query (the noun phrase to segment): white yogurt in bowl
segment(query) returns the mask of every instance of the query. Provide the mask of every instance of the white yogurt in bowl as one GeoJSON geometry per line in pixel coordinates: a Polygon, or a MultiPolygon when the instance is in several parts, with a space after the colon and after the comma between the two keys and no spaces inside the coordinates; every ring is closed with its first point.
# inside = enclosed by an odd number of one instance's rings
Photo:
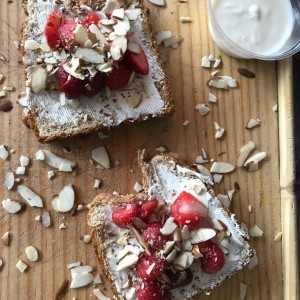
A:
{"type": "Polygon", "coordinates": [[[226,53],[232,56],[244,58],[255,58],[268,60],[284,58],[298,52],[300,45],[300,29],[299,16],[300,6],[299,1],[281,0],[208,0],[208,7],[210,18],[210,33],[217,46],[226,53]]]}

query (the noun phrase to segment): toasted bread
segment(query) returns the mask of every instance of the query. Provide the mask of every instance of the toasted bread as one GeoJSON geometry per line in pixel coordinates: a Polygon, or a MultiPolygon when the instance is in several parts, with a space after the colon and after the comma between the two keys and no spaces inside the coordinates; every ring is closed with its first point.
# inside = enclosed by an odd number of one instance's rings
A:
{"type": "MultiPolygon", "coordinates": [[[[24,0],[25,8],[28,16],[23,26],[22,39],[22,48],[23,60],[26,67],[26,82],[27,86],[26,93],[28,98],[29,114],[29,122],[37,137],[40,142],[48,142],[56,139],[79,135],[104,129],[109,129],[124,124],[129,124],[158,117],[169,116],[174,112],[174,105],[169,82],[164,70],[163,64],[158,53],[155,40],[152,36],[151,29],[146,9],[137,1],[121,1],[107,0],[109,2],[92,0],[24,0]],[[66,99],[64,94],[57,89],[55,74],[58,65],[67,58],[63,55],[59,55],[59,51],[49,51],[44,31],[48,16],[54,11],[58,11],[70,19],[78,17],[83,18],[91,11],[99,11],[105,6],[113,5],[121,6],[131,12],[137,8],[139,12],[135,20],[130,21],[130,30],[133,37],[139,44],[144,51],[148,60],[150,70],[148,75],[136,75],[132,82],[133,76],[126,87],[120,90],[110,91],[106,88],[91,98],[81,96],[75,100],[66,99]],[[38,85],[32,79],[35,70],[42,67],[47,69],[47,82],[45,88],[34,94],[32,86],[38,85]],[[142,95],[140,103],[130,104],[130,98],[137,94],[142,95]],[[28,45],[28,41],[33,41],[38,43],[41,47],[36,46],[28,45]]],[[[74,55],[67,52],[68,59],[74,55]]]]}
{"type": "MultiPolygon", "coordinates": [[[[211,181],[208,177],[201,175],[177,160],[177,154],[164,154],[155,156],[149,161],[145,161],[144,152],[139,154],[139,162],[142,169],[145,194],[121,196],[115,196],[107,194],[100,194],[93,200],[88,217],[88,223],[93,229],[93,241],[98,257],[106,278],[110,283],[116,299],[137,299],[134,293],[135,287],[134,283],[140,280],[136,272],[135,263],[124,269],[118,271],[118,266],[121,260],[119,254],[123,250],[126,243],[138,248],[141,253],[148,250],[144,241],[136,237],[136,233],[132,226],[124,230],[112,222],[112,213],[116,207],[125,206],[127,202],[135,201],[140,204],[149,199],[157,199],[169,208],[183,190],[190,193],[208,207],[208,216],[201,227],[207,228],[207,224],[216,231],[216,235],[213,239],[221,247],[225,254],[225,263],[221,270],[214,274],[206,274],[201,269],[199,259],[194,258],[193,263],[187,268],[193,272],[193,280],[185,286],[174,287],[174,283],[168,282],[164,274],[159,277],[160,282],[164,285],[173,284],[170,290],[173,299],[187,300],[200,293],[210,291],[222,283],[226,278],[230,277],[245,266],[249,261],[253,253],[248,241],[249,235],[239,224],[232,213],[223,207],[219,201],[214,195],[211,181]]],[[[194,239],[198,229],[189,228],[189,232],[192,243],[196,243],[194,239]]],[[[167,212],[165,218],[168,218],[167,212]]]]}

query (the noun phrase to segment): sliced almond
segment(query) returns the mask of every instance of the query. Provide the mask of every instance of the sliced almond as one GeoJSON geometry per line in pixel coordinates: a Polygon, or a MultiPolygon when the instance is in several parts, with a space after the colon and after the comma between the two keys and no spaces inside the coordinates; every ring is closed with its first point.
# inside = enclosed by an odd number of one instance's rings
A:
{"type": "Polygon", "coordinates": [[[111,44],[110,48],[110,52],[114,61],[119,61],[123,56],[127,49],[127,39],[123,36],[119,36],[115,38],[111,44]]]}
{"type": "Polygon", "coordinates": [[[96,64],[104,63],[104,55],[101,54],[94,49],[84,48],[80,48],[80,47],[76,49],[75,54],[76,57],[85,61],[88,62],[96,64]]]}
{"type": "Polygon", "coordinates": [[[156,31],[155,37],[157,44],[158,45],[159,45],[165,40],[171,37],[172,37],[172,33],[169,31],[165,30],[161,30],[157,32],[156,31]]]}
{"type": "Polygon", "coordinates": [[[220,65],[222,61],[220,58],[216,58],[214,63],[213,68],[218,68],[220,65]]]}
{"type": "Polygon", "coordinates": [[[248,286],[242,283],[240,283],[240,300],[244,300],[246,296],[248,286]]]}
{"type": "Polygon", "coordinates": [[[0,258],[0,271],[1,269],[4,264],[3,260],[0,258]]]}
{"type": "Polygon", "coordinates": [[[125,13],[124,8],[118,8],[114,9],[111,15],[111,17],[115,18],[119,20],[123,20],[124,19],[125,13]]]}
{"type": "Polygon", "coordinates": [[[208,96],[208,101],[212,103],[217,103],[217,99],[218,101],[217,96],[213,95],[215,94],[209,93],[208,96]]]}
{"type": "Polygon", "coordinates": [[[200,164],[199,164],[196,166],[200,174],[205,175],[203,176],[207,176],[212,179],[212,175],[211,173],[207,168],[200,164]]]}
{"type": "Polygon", "coordinates": [[[16,172],[17,175],[24,175],[26,171],[26,168],[24,167],[17,167],[16,172]]]}
{"type": "Polygon", "coordinates": [[[235,168],[235,166],[229,163],[223,162],[214,162],[212,166],[211,167],[210,172],[213,173],[223,174],[232,172],[235,168]]]}
{"type": "Polygon", "coordinates": [[[179,43],[184,40],[182,39],[184,38],[180,37],[171,36],[170,38],[164,39],[163,44],[165,48],[174,47],[172,46],[177,45],[178,47],[178,43],[179,43]]]}
{"type": "Polygon", "coordinates": [[[220,76],[224,81],[225,79],[225,81],[228,86],[228,87],[232,88],[236,88],[237,87],[237,83],[236,79],[235,79],[230,76],[220,76]]]}
{"type": "Polygon", "coordinates": [[[125,9],[125,13],[127,17],[130,21],[134,21],[138,19],[138,18],[141,14],[141,9],[139,8],[131,8],[126,10],[125,9]]]}
{"type": "Polygon", "coordinates": [[[169,217],[166,221],[162,228],[161,227],[160,232],[164,235],[168,235],[172,234],[177,227],[177,226],[174,221],[174,218],[173,217],[169,217]]]}
{"type": "Polygon", "coordinates": [[[32,73],[30,85],[31,90],[35,93],[37,93],[45,89],[47,80],[47,70],[43,67],[39,66],[35,68],[32,73]]]}
{"type": "Polygon", "coordinates": [[[219,174],[215,174],[214,173],[213,178],[214,183],[220,183],[223,177],[223,175],[219,174]]]}
{"type": "Polygon", "coordinates": [[[79,67],[80,63],[79,58],[74,56],[70,62],[62,64],[63,67],[66,72],[72,76],[76,78],[81,80],[85,80],[85,77],[83,72],[80,71],[83,71],[79,69],[79,67]]]}
{"type": "Polygon", "coordinates": [[[186,225],[185,224],[181,230],[181,236],[182,240],[188,240],[190,237],[189,227],[186,225]]]}
{"type": "Polygon", "coordinates": [[[123,20],[118,20],[117,24],[113,26],[114,31],[117,36],[125,36],[128,32],[130,29],[130,23],[126,15],[125,14],[123,20]]]}
{"type": "Polygon", "coordinates": [[[103,295],[103,293],[98,289],[94,289],[93,292],[96,298],[100,300],[111,300],[111,298],[109,298],[103,295]]]}
{"type": "Polygon", "coordinates": [[[90,273],[75,273],[73,274],[72,275],[72,281],[70,287],[71,288],[78,288],[86,286],[92,283],[93,281],[93,275],[90,273]]]}
{"type": "Polygon", "coordinates": [[[203,156],[197,156],[197,157],[195,161],[196,164],[202,164],[208,162],[208,160],[203,158],[203,156]]]}
{"type": "Polygon", "coordinates": [[[101,44],[108,44],[108,42],[105,36],[101,31],[95,24],[91,24],[89,27],[90,32],[94,34],[95,34],[95,35],[97,39],[100,43],[101,44]]]}
{"type": "Polygon", "coordinates": [[[252,226],[249,230],[249,235],[252,237],[261,237],[263,235],[263,231],[258,227],[259,226],[255,224],[255,225],[252,226]]]}
{"type": "Polygon", "coordinates": [[[280,242],[282,240],[282,236],[283,234],[284,233],[280,232],[276,234],[274,238],[275,243],[276,242],[280,242]]]}
{"type": "Polygon", "coordinates": [[[259,167],[259,163],[256,161],[253,162],[247,165],[247,167],[246,167],[249,172],[253,172],[258,171],[259,167]]]}
{"type": "Polygon", "coordinates": [[[92,151],[92,159],[96,161],[97,163],[103,167],[103,168],[108,169],[110,168],[110,162],[108,154],[106,149],[103,145],[102,147],[97,148],[93,150],[92,151]]]}
{"type": "Polygon", "coordinates": [[[199,247],[196,243],[196,245],[193,245],[192,251],[192,255],[197,259],[201,258],[202,256],[203,258],[203,255],[200,251],[199,247]]]}
{"type": "Polygon", "coordinates": [[[68,212],[73,208],[75,199],[75,195],[74,190],[71,184],[69,184],[65,186],[64,187],[60,192],[58,196],[52,202],[52,206],[55,211],[60,212],[68,212]]]}
{"type": "Polygon", "coordinates": [[[119,263],[117,267],[117,271],[120,271],[130,267],[134,265],[135,265],[139,258],[136,254],[130,254],[126,256],[125,256],[119,263]]]}
{"type": "Polygon", "coordinates": [[[198,228],[200,229],[195,229],[190,231],[191,240],[192,244],[194,244],[198,243],[203,242],[212,238],[216,235],[216,231],[214,229],[208,228],[198,228]]]}
{"type": "Polygon", "coordinates": [[[180,18],[180,22],[183,23],[191,23],[192,22],[191,17],[185,16],[181,16],[180,18]]]}
{"type": "Polygon", "coordinates": [[[207,86],[214,87],[220,89],[228,89],[228,85],[226,81],[224,79],[220,78],[212,78],[214,79],[210,79],[207,84],[209,85],[207,86]]]}
{"type": "Polygon", "coordinates": [[[36,248],[32,246],[28,246],[27,248],[26,246],[25,252],[29,260],[30,261],[35,262],[33,261],[37,261],[39,256],[38,253],[37,249],[36,248]]]}
{"type": "Polygon", "coordinates": [[[29,165],[30,161],[30,159],[26,156],[22,156],[24,155],[20,156],[20,165],[23,167],[27,167],[29,165]]]}
{"type": "Polygon", "coordinates": [[[165,0],[148,0],[149,2],[155,5],[160,6],[164,6],[165,4],[165,0]]]}
{"type": "Polygon", "coordinates": [[[9,153],[4,145],[0,145],[0,158],[3,160],[7,160],[7,159],[9,155],[9,153]]]}
{"type": "Polygon", "coordinates": [[[174,249],[173,249],[170,254],[166,257],[166,261],[170,263],[174,261],[175,260],[177,255],[177,251],[174,249]]]}
{"type": "Polygon", "coordinates": [[[221,139],[223,136],[225,132],[225,129],[220,127],[220,125],[216,122],[214,122],[215,132],[216,130],[215,137],[217,139],[221,139]]]}
{"type": "Polygon", "coordinates": [[[8,247],[9,245],[10,247],[11,239],[11,234],[9,232],[5,232],[1,239],[2,241],[2,243],[3,245],[8,247]]]}
{"type": "Polygon", "coordinates": [[[11,190],[13,187],[15,182],[15,178],[13,172],[7,172],[5,175],[4,181],[4,185],[7,190],[11,190]]]}
{"type": "Polygon", "coordinates": [[[139,182],[136,182],[134,186],[134,190],[138,193],[142,192],[144,188],[143,187],[139,182]]]}
{"type": "Polygon", "coordinates": [[[93,267],[88,265],[79,266],[81,265],[77,266],[73,266],[71,269],[70,267],[71,271],[71,275],[82,273],[89,273],[93,271],[93,267]]]}
{"type": "Polygon", "coordinates": [[[244,164],[245,168],[246,167],[250,164],[255,162],[258,163],[267,157],[267,156],[266,152],[259,152],[252,156],[247,160],[246,161],[244,164]]]}
{"type": "Polygon", "coordinates": [[[210,110],[208,106],[204,104],[197,104],[195,107],[195,109],[199,111],[200,115],[204,116],[208,114],[210,110]]]}
{"type": "Polygon", "coordinates": [[[25,40],[24,45],[24,49],[27,50],[36,50],[40,48],[40,43],[38,43],[38,42],[34,40],[28,39],[29,40],[25,40]]]}
{"type": "Polygon", "coordinates": [[[251,129],[257,126],[259,126],[261,121],[259,119],[255,119],[251,118],[248,122],[246,126],[246,129],[251,129]]]}
{"type": "Polygon", "coordinates": [[[230,200],[228,196],[229,195],[226,195],[218,194],[217,197],[221,203],[224,207],[229,208],[231,203],[230,204],[230,200]]]}
{"type": "Polygon", "coordinates": [[[26,263],[25,263],[21,260],[20,259],[16,265],[17,269],[22,273],[25,272],[28,267],[26,263]]]}
{"type": "Polygon", "coordinates": [[[142,98],[143,98],[141,93],[137,93],[137,92],[131,95],[127,97],[126,96],[126,101],[129,106],[133,108],[135,108],[139,106],[142,100],[142,98]]]}
{"type": "Polygon", "coordinates": [[[201,66],[205,68],[210,68],[210,66],[211,62],[207,56],[203,56],[201,60],[201,66]]]}
{"type": "Polygon", "coordinates": [[[68,270],[69,269],[73,269],[72,268],[80,266],[82,264],[79,262],[74,262],[67,265],[68,270]]]}
{"type": "Polygon", "coordinates": [[[203,187],[199,185],[194,185],[193,189],[196,194],[200,195],[203,189],[203,187]]]}
{"type": "Polygon", "coordinates": [[[85,235],[80,238],[83,242],[87,244],[90,243],[92,237],[90,236],[92,235],[85,235]]]}
{"type": "Polygon", "coordinates": [[[2,205],[5,210],[9,213],[13,214],[19,212],[22,208],[21,204],[18,201],[12,200],[10,198],[6,198],[8,199],[2,201],[2,205]]]}
{"type": "Polygon", "coordinates": [[[43,202],[42,198],[25,185],[19,185],[17,188],[17,190],[20,195],[30,206],[35,207],[43,207],[43,202]]]}
{"type": "Polygon", "coordinates": [[[56,155],[50,151],[48,150],[40,150],[36,153],[36,157],[38,160],[42,160],[51,167],[56,168],[60,171],[68,172],[72,172],[73,170],[72,168],[76,166],[76,163],[72,161],[67,160],[56,155]]]}
{"type": "Polygon", "coordinates": [[[86,46],[88,41],[90,41],[92,45],[92,43],[89,38],[87,32],[85,30],[83,25],[78,23],[73,32],[74,34],[75,41],[82,47],[86,46]]]}
{"type": "Polygon", "coordinates": [[[44,211],[42,215],[41,214],[41,219],[43,226],[47,228],[51,226],[51,219],[49,211],[44,211]]]}
{"type": "Polygon", "coordinates": [[[141,235],[138,231],[139,230],[134,229],[136,228],[132,226],[130,228],[136,238],[136,239],[145,251],[146,253],[150,255],[150,252],[147,245],[143,239],[141,235]]]}
{"type": "Polygon", "coordinates": [[[242,167],[244,164],[246,160],[250,154],[255,148],[256,146],[254,142],[250,141],[248,143],[243,146],[240,152],[239,156],[237,160],[237,167],[242,167]]]}
{"type": "Polygon", "coordinates": [[[176,241],[167,241],[165,245],[163,251],[164,254],[167,255],[171,252],[174,246],[175,242],[176,241]]]}

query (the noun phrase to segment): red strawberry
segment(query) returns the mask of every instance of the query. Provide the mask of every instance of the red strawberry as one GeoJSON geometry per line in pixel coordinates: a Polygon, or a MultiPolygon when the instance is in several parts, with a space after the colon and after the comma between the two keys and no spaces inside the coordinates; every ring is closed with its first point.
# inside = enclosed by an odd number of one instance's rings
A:
{"type": "Polygon", "coordinates": [[[90,77],[90,80],[88,84],[88,88],[87,86],[84,91],[84,95],[85,95],[90,98],[94,96],[100,91],[103,86],[103,77],[102,73],[98,72],[94,77],[90,77]]]}
{"type": "Polygon", "coordinates": [[[58,34],[59,32],[59,38],[64,48],[70,51],[72,50],[75,44],[74,32],[73,34],[73,32],[77,25],[75,21],[71,20],[67,20],[59,29],[58,34]]]}
{"type": "Polygon", "coordinates": [[[162,289],[161,285],[157,282],[153,282],[141,281],[136,287],[136,295],[138,300],[169,300],[173,299],[171,294],[168,290],[162,289]]]}
{"type": "Polygon", "coordinates": [[[151,253],[153,254],[149,255],[145,252],[139,259],[136,265],[136,271],[140,278],[151,281],[157,279],[164,270],[168,265],[167,260],[163,259],[156,255],[156,253],[151,253]]]}
{"type": "Polygon", "coordinates": [[[146,221],[154,211],[156,208],[158,204],[158,200],[156,199],[152,199],[154,200],[150,200],[142,204],[141,208],[140,209],[140,217],[144,220],[146,221]]]}
{"type": "Polygon", "coordinates": [[[132,223],[132,219],[138,216],[139,212],[139,210],[137,204],[134,202],[130,203],[128,203],[125,208],[120,208],[113,211],[112,215],[112,219],[114,223],[120,227],[125,228],[130,224],[132,223]]]}
{"type": "Polygon", "coordinates": [[[105,74],[104,78],[104,82],[106,86],[107,86],[112,90],[116,90],[124,88],[128,83],[131,75],[132,74],[132,70],[122,63],[119,63],[118,66],[113,69],[111,73],[105,74]]]}
{"type": "Polygon", "coordinates": [[[184,191],[177,198],[171,207],[171,214],[174,218],[175,222],[181,226],[187,225],[190,228],[196,227],[200,222],[206,218],[208,211],[207,207],[198,200],[192,195],[184,191]]]}
{"type": "Polygon", "coordinates": [[[201,267],[204,273],[213,274],[221,270],[225,263],[225,258],[224,253],[220,247],[215,243],[210,240],[204,242],[202,242],[198,244],[199,249],[203,256],[204,257],[200,258],[201,263],[201,267]]]}
{"type": "Polygon", "coordinates": [[[91,13],[89,13],[86,17],[83,22],[84,25],[87,29],[91,24],[95,24],[97,25],[100,19],[99,18],[97,14],[98,13],[93,12],[91,13]]]}
{"type": "Polygon", "coordinates": [[[159,250],[163,249],[164,246],[167,241],[169,240],[169,236],[162,235],[160,231],[161,228],[163,227],[161,223],[157,222],[151,222],[153,223],[149,223],[147,228],[144,231],[143,229],[142,235],[143,239],[150,247],[154,249],[159,250]]]}
{"type": "Polygon", "coordinates": [[[144,75],[148,75],[149,71],[149,66],[147,58],[142,48],[140,53],[135,53],[129,50],[126,51],[124,55],[124,62],[129,66],[138,74],[144,75]]]}
{"type": "Polygon", "coordinates": [[[78,79],[68,74],[64,69],[62,63],[57,70],[57,75],[58,83],[60,91],[64,92],[68,98],[75,99],[84,91],[85,83],[87,83],[83,80],[78,79]]]}
{"type": "Polygon", "coordinates": [[[59,46],[60,43],[59,38],[59,34],[58,32],[61,25],[65,22],[65,18],[59,13],[54,11],[48,17],[45,29],[45,35],[49,46],[52,50],[56,50],[59,46]]]}

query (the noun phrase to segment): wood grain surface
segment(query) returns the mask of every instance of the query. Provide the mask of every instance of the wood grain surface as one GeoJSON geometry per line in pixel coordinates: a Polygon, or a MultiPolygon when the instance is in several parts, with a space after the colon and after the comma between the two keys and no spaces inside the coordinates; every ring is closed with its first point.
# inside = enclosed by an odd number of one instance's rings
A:
{"type": "MultiPolygon", "coordinates": [[[[184,40],[178,49],[160,49],[169,54],[169,62],[165,65],[171,81],[177,109],[175,115],[166,119],[154,120],[135,126],[123,127],[108,133],[109,137],[101,141],[96,134],[81,138],[69,139],[46,145],[39,144],[31,131],[21,123],[22,109],[17,103],[18,96],[24,89],[24,78],[20,55],[13,42],[19,40],[19,31],[24,15],[21,6],[21,0],[0,0],[0,51],[9,61],[0,61],[0,72],[6,77],[0,88],[4,85],[13,85],[16,89],[8,95],[14,103],[14,109],[8,113],[0,113],[0,143],[14,150],[7,161],[0,161],[0,200],[7,198],[20,199],[15,188],[8,193],[3,186],[4,176],[7,171],[15,171],[21,155],[27,155],[32,159],[25,176],[19,176],[24,184],[29,186],[41,196],[52,217],[52,228],[45,228],[34,219],[43,210],[29,207],[17,215],[8,214],[0,206],[0,237],[8,230],[13,237],[9,248],[0,244],[0,256],[5,264],[0,270],[0,300],[54,299],[55,293],[64,280],[71,277],[66,264],[77,261],[94,266],[96,271],[101,273],[92,246],[83,243],[79,238],[85,234],[89,234],[90,230],[86,224],[86,210],[78,212],[73,216],[55,213],[51,207],[52,198],[68,183],[73,184],[76,192],[76,205],[89,203],[97,193],[117,191],[124,194],[133,192],[134,183],[140,180],[140,172],[137,165],[136,153],[139,148],[146,148],[150,155],[154,155],[156,147],[163,145],[171,151],[179,153],[181,159],[191,165],[204,147],[212,160],[235,163],[240,149],[245,143],[251,140],[256,143],[257,151],[267,151],[268,157],[257,172],[249,173],[243,169],[239,169],[224,178],[215,188],[216,193],[225,194],[237,181],[241,188],[233,197],[231,208],[249,227],[256,224],[264,231],[263,237],[250,240],[259,257],[259,264],[252,272],[246,268],[213,291],[210,296],[201,295],[196,299],[240,299],[240,282],[248,285],[246,299],[263,300],[296,299],[297,276],[294,232],[295,226],[293,210],[295,205],[293,196],[290,192],[283,204],[281,198],[279,155],[279,113],[272,110],[278,99],[278,88],[281,78],[285,76],[284,95],[278,108],[284,107],[285,100],[291,102],[291,65],[290,61],[283,66],[284,72],[278,76],[277,63],[234,59],[220,52],[210,38],[207,25],[208,21],[205,1],[191,0],[186,3],[169,0],[165,8],[158,8],[148,3],[153,30],[167,29],[177,36],[182,36],[184,40]],[[235,77],[239,84],[239,88],[226,91],[212,90],[218,97],[218,104],[208,103],[208,94],[211,90],[205,85],[211,71],[201,68],[201,57],[208,54],[221,55],[223,62],[222,74],[235,77]],[[77,162],[77,175],[56,172],[55,178],[49,182],[47,176],[48,166],[34,159],[34,153],[39,149],[48,149],[61,156],[77,162]],[[110,156],[112,168],[108,170],[101,170],[89,162],[91,150],[105,144],[110,156]],[[37,262],[29,262],[25,253],[25,247],[34,245],[39,251],[40,256],[37,262]],[[226,129],[226,135],[219,141],[214,138],[214,120],[226,129]],[[239,67],[250,69],[256,74],[256,79],[247,79],[236,72],[239,67]],[[203,118],[195,108],[198,103],[207,103],[211,112],[203,118]],[[244,126],[250,118],[260,118],[261,126],[247,131],[244,126]],[[20,273],[15,266],[20,258],[30,266],[26,273],[20,273]],[[185,25],[179,22],[180,16],[190,16],[193,22],[185,25]],[[284,230],[283,243],[274,241],[275,234],[284,230]],[[102,180],[101,188],[96,191],[93,187],[95,177],[102,180]],[[64,153],[62,148],[67,146],[73,150],[70,154],[64,153]],[[57,227],[64,222],[68,228],[62,230],[57,227]],[[186,119],[190,122],[186,127],[182,125],[186,119]],[[252,205],[252,213],[248,212],[248,205],[252,205]],[[290,232],[284,220],[289,220],[290,232]]],[[[69,290],[63,299],[94,299],[92,286],[76,290],[69,290]]],[[[283,172],[289,185],[293,182],[293,172],[283,172]]],[[[292,115],[281,114],[281,122],[292,121],[292,115]]],[[[283,132],[280,137],[282,143],[293,137],[283,132]]],[[[284,170],[292,169],[293,163],[290,159],[284,170]]],[[[281,166],[287,157],[282,156],[281,166]]],[[[290,144],[289,151],[294,147],[290,144]]]]}

